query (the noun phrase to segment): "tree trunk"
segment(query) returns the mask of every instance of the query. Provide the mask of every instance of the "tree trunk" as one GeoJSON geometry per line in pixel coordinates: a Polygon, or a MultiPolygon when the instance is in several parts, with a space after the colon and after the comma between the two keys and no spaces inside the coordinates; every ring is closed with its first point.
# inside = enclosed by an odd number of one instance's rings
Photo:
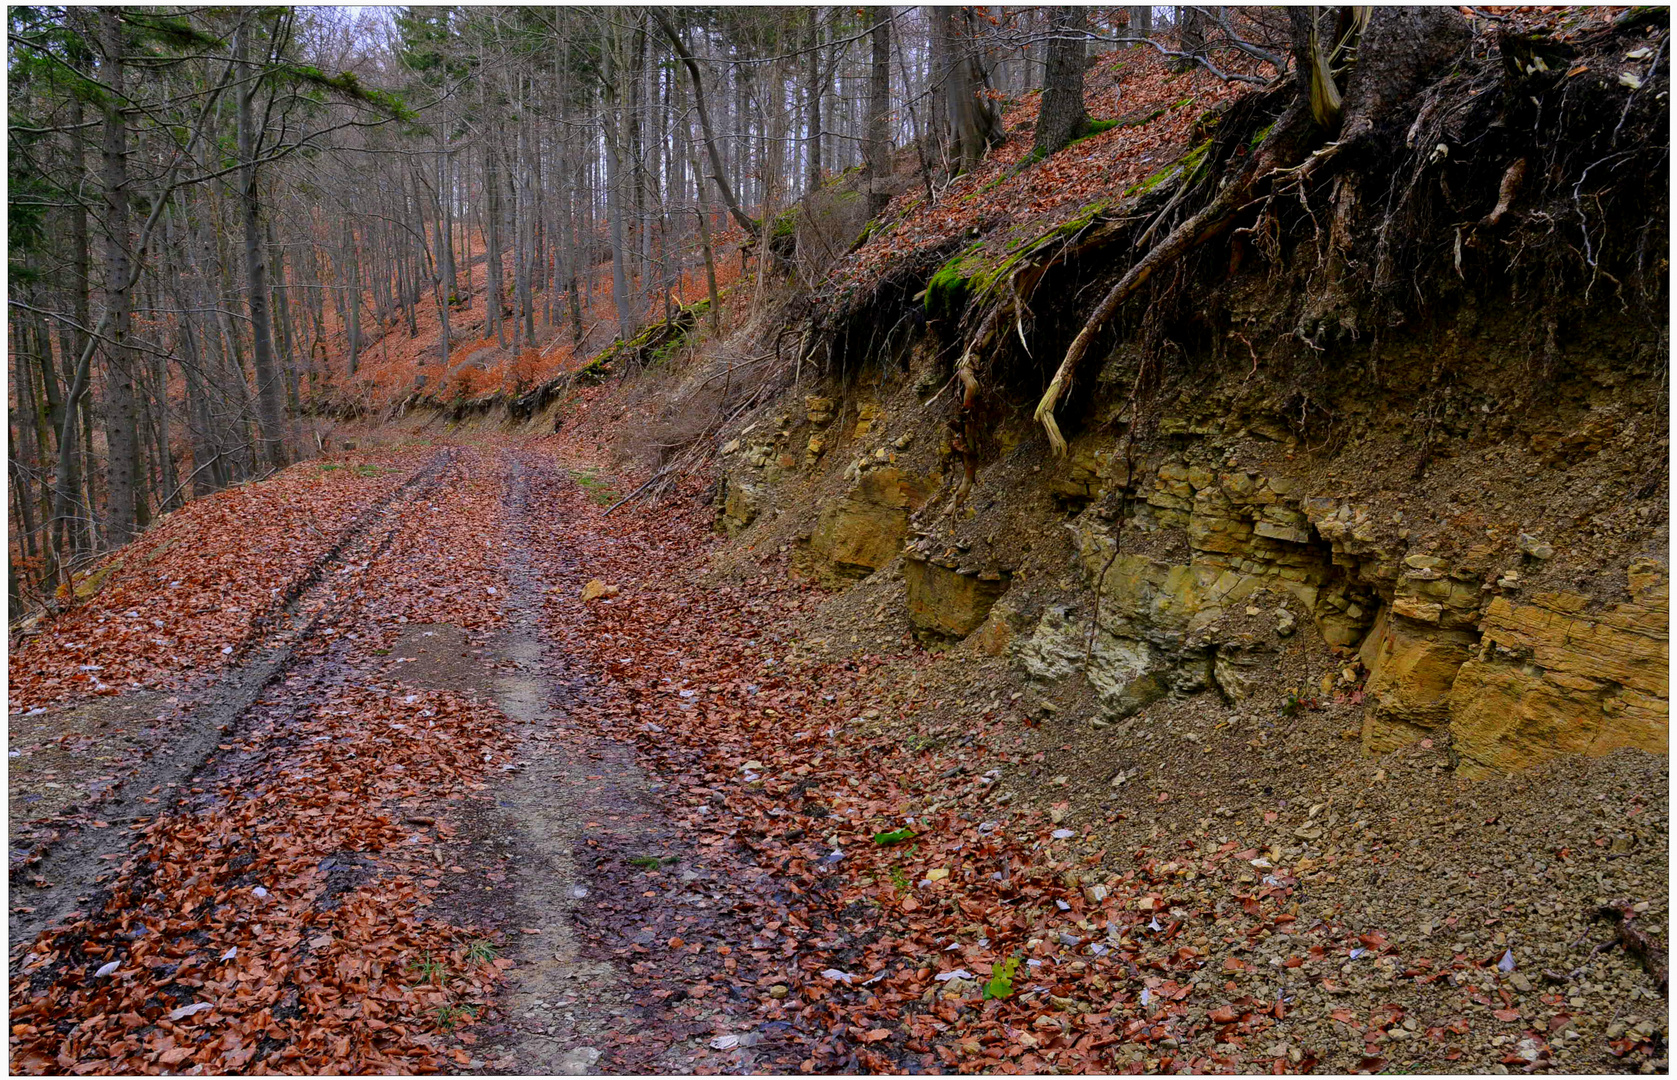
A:
{"type": "Polygon", "coordinates": [[[606,192],[612,260],[613,296],[620,338],[627,340],[632,334],[625,260],[627,256],[624,240],[618,113],[618,96],[612,88],[615,71],[616,41],[609,33],[604,48],[604,77],[606,90],[603,113],[605,121],[606,192]]]}
{"type": "Polygon", "coordinates": [[[104,253],[109,340],[104,349],[107,358],[106,399],[108,458],[107,467],[107,530],[112,544],[126,543],[138,530],[137,487],[138,442],[132,352],[125,344],[131,321],[132,264],[130,260],[127,122],[120,103],[124,90],[123,47],[119,9],[101,9],[102,51],[106,67],[105,80],[115,93],[104,98],[102,169],[107,208],[104,253]]]}
{"type": "Polygon", "coordinates": [[[808,8],[810,23],[808,36],[809,66],[807,93],[808,101],[808,138],[806,191],[812,192],[820,186],[823,168],[822,155],[822,82],[820,19],[822,8],[808,8]]]}
{"type": "Polygon", "coordinates": [[[697,62],[664,12],[654,7],[652,14],[686,68],[693,86],[695,108],[698,112],[706,146],[713,170],[713,178],[730,212],[741,226],[755,240],[761,235],[761,225],[745,213],[728,181],[716,143],[703,89],[701,73],[697,62]]]}
{"type": "Polygon", "coordinates": [[[688,139],[689,153],[693,159],[691,163],[695,178],[695,187],[697,206],[698,229],[706,270],[709,301],[709,320],[713,334],[720,333],[720,300],[717,282],[714,253],[708,219],[708,208],[705,203],[703,182],[699,180],[700,172],[698,161],[692,151],[692,141],[688,139]]]}
{"type": "Polygon", "coordinates": [[[890,83],[891,18],[889,8],[866,8],[869,17],[874,19],[871,35],[871,49],[870,91],[864,150],[864,160],[868,186],[867,216],[871,219],[884,210],[891,197],[887,187],[893,168],[888,132],[889,117],[891,106],[889,97],[890,83]]]}
{"type": "Polygon", "coordinates": [[[243,227],[244,257],[246,268],[260,442],[258,448],[258,467],[281,468],[286,462],[283,387],[274,356],[265,256],[260,218],[257,178],[258,134],[255,130],[252,105],[261,80],[252,77],[247,64],[249,52],[249,33],[255,18],[254,13],[240,19],[234,31],[234,58],[244,81],[237,93],[237,137],[240,160],[239,177],[243,227]]]}
{"type": "MultiPolygon", "coordinates": [[[[1130,36],[1143,37],[1151,35],[1152,29],[1152,6],[1128,6],[1129,15],[1128,30],[1130,36]]],[[[1138,43],[1135,47],[1141,47],[1138,43]]]]}
{"type": "MultiPolygon", "coordinates": [[[[1205,56],[1207,17],[1205,9],[1189,6],[1181,6],[1176,9],[1179,39],[1179,50],[1189,56],[1176,59],[1173,65],[1177,70],[1188,70],[1195,66],[1195,57],[1205,56]]],[[[1211,8],[1212,13],[1220,12],[1220,8],[1211,8]]]]}
{"type": "Polygon", "coordinates": [[[1085,39],[1087,28],[1087,8],[1074,6],[1056,6],[1049,14],[1050,38],[1039,115],[1036,125],[1033,153],[1040,158],[1055,153],[1083,133],[1088,124],[1084,104],[1085,39]]]}
{"type": "Polygon", "coordinates": [[[999,117],[988,94],[989,86],[978,54],[973,15],[964,8],[937,7],[932,9],[934,53],[939,55],[934,77],[941,80],[947,152],[963,172],[978,162],[990,147],[1001,140],[1003,134],[999,117]]]}
{"type": "Polygon", "coordinates": [[[493,331],[500,346],[505,347],[503,309],[504,299],[501,225],[503,213],[501,206],[501,183],[498,173],[498,160],[495,148],[486,142],[485,148],[486,228],[486,264],[488,287],[486,334],[493,331]]]}

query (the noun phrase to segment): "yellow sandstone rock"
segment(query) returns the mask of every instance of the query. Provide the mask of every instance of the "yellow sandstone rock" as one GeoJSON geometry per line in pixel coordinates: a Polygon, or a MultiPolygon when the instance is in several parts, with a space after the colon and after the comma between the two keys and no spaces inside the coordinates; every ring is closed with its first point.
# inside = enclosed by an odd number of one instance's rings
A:
{"type": "Polygon", "coordinates": [[[810,538],[810,548],[842,576],[863,577],[894,559],[908,533],[908,513],[922,505],[937,486],[934,480],[916,477],[894,467],[883,467],[864,472],[849,495],[828,506],[822,513],[810,538]]]}
{"type": "Polygon", "coordinates": [[[1651,560],[1637,560],[1626,575],[1633,599],[1598,613],[1588,613],[1585,597],[1568,593],[1538,593],[1525,605],[1497,597],[1485,614],[1480,654],[1464,664],[1451,692],[1451,741],[1462,759],[1459,771],[1465,776],[1522,768],[1566,752],[1596,756],[1627,747],[1666,754],[1669,734],[1668,675],[1669,586],[1662,567],[1651,560]]]}

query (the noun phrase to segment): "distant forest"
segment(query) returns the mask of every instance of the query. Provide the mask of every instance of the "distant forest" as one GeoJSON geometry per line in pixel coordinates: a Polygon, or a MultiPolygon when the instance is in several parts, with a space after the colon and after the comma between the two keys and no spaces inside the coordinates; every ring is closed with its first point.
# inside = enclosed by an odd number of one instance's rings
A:
{"type": "Polygon", "coordinates": [[[78,568],[192,497],[263,475],[311,451],[297,419],[353,399],[369,351],[435,323],[435,340],[408,377],[417,385],[446,378],[475,343],[532,351],[557,340],[581,353],[599,331],[625,337],[696,289],[713,295],[739,268],[719,265],[724,246],[748,259],[784,232],[787,210],[848,169],[871,217],[907,184],[934,191],[999,141],[1001,104],[1043,91],[1037,150],[1047,153],[1082,133],[1085,56],[1128,44],[1244,82],[1285,64],[1286,20],[1274,10],[1207,8],[210,8],[33,6],[9,8],[11,595],[51,595],[78,568]],[[481,316],[463,326],[474,293],[487,296],[481,316]]]}

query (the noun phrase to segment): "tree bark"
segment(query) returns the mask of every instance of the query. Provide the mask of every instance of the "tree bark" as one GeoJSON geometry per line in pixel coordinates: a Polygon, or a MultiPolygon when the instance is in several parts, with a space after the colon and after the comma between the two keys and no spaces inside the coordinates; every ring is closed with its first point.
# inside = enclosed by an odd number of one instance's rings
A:
{"type": "Polygon", "coordinates": [[[937,7],[930,10],[934,33],[934,55],[940,56],[940,62],[934,65],[934,77],[940,81],[944,109],[945,137],[949,153],[958,168],[964,171],[976,164],[990,147],[1001,140],[1003,134],[999,116],[988,94],[989,86],[976,47],[972,14],[965,9],[937,7]]]}
{"type": "Polygon", "coordinates": [[[125,79],[120,10],[106,7],[100,13],[102,54],[107,69],[106,80],[114,92],[104,98],[102,169],[106,207],[104,255],[109,338],[104,350],[106,356],[107,488],[107,531],[112,544],[125,543],[139,529],[136,498],[138,446],[132,351],[124,344],[130,329],[133,266],[130,260],[129,198],[127,167],[127,121],[120,104],[125,79]]]}
{"type": "Polygon", "coordinates": [[[821,7],[807,9],[810,20],[808,38],[809,58],[808,84],[806,90],[808,106],[807,115],[808,138],[806,191],[812,192],[820,186],[823,171],[822,150],[822,78],[820,24],[821,7]]]}
{"type": "Polygon", "coordinates": [[[871,48],[870,89],[864,151],[865,172],[868,183],[868,218],[873,218],[883,211],[892,197],[886,186],[893,171],[888,133],[890,76],[891,22],[889,7],[865,9],[874,21],[871,32],[871,48]]]}
{"type": "Polygon", "coordinates": [[[256,16],[253,12],[239,19],[234,31],[234,58],[244,81],[237,94],[237,137],[240,160],[239,178],[243,228],[244,258],[247,273],[248,309],[251,325],[260,442],[258,448],[258,467],[282,468],[287,456],[284,426],[284,390],[274,357],[265,254],[261,229],[257,171],[258,139],[253,114],[253,101],[262,80],[252,77],[249,67],[249,34],[256,16]]]}
{"type": "Polygon", "coordinates": [[[1049,14],[1050,37],[1039,114],[1036,125],[1033,152],[1039,158],[1055,153],[1083,133],[1088,123],[1084,105],[1085,41],[1087,27],[1087,8],[1078,6],[1057,6],[1049,14]]]}
{"type": "Polygon", "coordinates": [[[620,338],[627,340],[633,332],[628,291],[622,200],[618,113],[619,99],[612,87],[616,66],[615,61],[616,43],[609,31],[604,50],[604,75],[605,91],[603,115],[605,122],[606,192],[612,262],[613,299],[620,338]]]}

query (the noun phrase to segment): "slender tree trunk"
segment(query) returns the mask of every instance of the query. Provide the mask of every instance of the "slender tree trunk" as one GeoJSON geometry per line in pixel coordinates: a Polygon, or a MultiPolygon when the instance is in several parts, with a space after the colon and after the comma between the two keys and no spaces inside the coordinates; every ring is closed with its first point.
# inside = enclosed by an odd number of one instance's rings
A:
{"type": "Polygon", "coordinates": [[[270,217],[266,229],[266,243],[275,279],[272,289],[275,324],[278,328],[280,337],[279,355],[281,363],[286,408],[294,415],[300,407],[297,364],[295,358],[295,336],[286,277],[286,265],[283,250],[276,241],[274,225],[270,217]]]}
{"type": "Polygon", "coordinates": [[[874,20],[871,36],[870,90],[864,154],[865,169],[868,180],[868,218],[876,217],[890,201],[890,194],[886,186],[893,169],[888,135],[890,74],[891,21],[889,8],[870,8],[867,15],[874,20]]]}
{"type": "Polygon", "coordinates": [[[531,152],[528,119],[521,108],[518,141],[519,168],[517,205],[518,209],[518,229],[515,241],[519,255],[517,284],[521,318],[527,346],[533,348],[535,344],[534,319],[534,304],[532,288],[533,265],[536,255],[534,224],[535,213],[533,192],[531,185],[531,152]]]}
{"type": "MultiPolygon", "coordinates": [[[[1130,35],[1140,37],[1150,36],[1152,32],[1152,6],[1129,6],[1127,10],[1129,14],[1128,30],[1130,35]]],[[[1137,43],[1134,47],[1144,47],[1137,43]]]]}
{"type": "Polygon", "coordinates": [[[106,383],[108,533],[113,544],[125,543],[139,528],[137,494],[139,453],[132,353],[125,343],[130,329],[133,268],[130,259],[127,124],[120,102],[125,82],[121,18],[117,8],[101,9],[102,42],[107,82],[114,92],[104,102],[102,162],[106,204],[105,273],[110,341],[106,347],[107,373],[106,383]]]}
{"type": "MultiPolygon", "coordinates": [[[[708,220],[709,211],[704,199],[704,186],[702,182],[696,182],[698,228],[705,265],[709,300],[709,318],[713,334],[720,333],[721,305],[716,275],[715,259],[708,220]]],[[[698,163],[694,155],[692,166],[696,180],[700,174],[698,163]]],[[[689,151],[691,155],[692,142],[689,138],[689,151]]]]}
{"type": "Polygon", "coordinates": [[[252,77],[248,65],[250,31],[256,16],[254,12],[240,19],[234,31],[234,58],[245,81],[237,93],[237,136],[240,161],[239,177],[243,223],[244,258],[246,270],[260,441],[257,454],[258,467],[281,468],[286,462],[283,387],[274,357],[265,254],[261,229],[257,170],[258,140],[253,114],[253,101],[261,80],[252,77]]]}
{"type": "Polygon", "coordinates": [[[615,59],[616,44],[609,32],[603,51],[606,94],[602,113],[606,125],[605,136],[606,178],[610,242],[612,254],[613,300],[616,307],[619,336],[626,341],[632,334],[633,328],[631,320],[626,272],[619,141],[618,96],[612,89],[616,66],[615,59]]]}
{"type": "Polygon", "coordinates": [[[486,266],[488,278],[488,292],[486,334],[493,331],[500,346],[506,346],[504,330],[504,300],[501,226],[503,214],[501,203],[502,189],[497,167],[498,155],[493,145],[485,143],[485,170],[487,237],[486,266]]]}
{"type": "Polygon", "coordinates": [[[823,171],[822,152],[822,81],[820,16],[822,8],[809,8],[808,12],[810,20],[808,39],[809,80],[807,88],[808,106],[807,173],[806,190],[812,192],[820,186],[823,171]]]}
{"type": "Polygon", "coordinates": [[[687,69],[692,83],[695,103],[713,170],[713,178],[726,204],[738,223],[755,239],[760,236],[761,225],[745,213],[728,182],[716,144],[703,89],[701,73],[697,62],[664,12],[654,7],[652,14],[687,69]]]}

